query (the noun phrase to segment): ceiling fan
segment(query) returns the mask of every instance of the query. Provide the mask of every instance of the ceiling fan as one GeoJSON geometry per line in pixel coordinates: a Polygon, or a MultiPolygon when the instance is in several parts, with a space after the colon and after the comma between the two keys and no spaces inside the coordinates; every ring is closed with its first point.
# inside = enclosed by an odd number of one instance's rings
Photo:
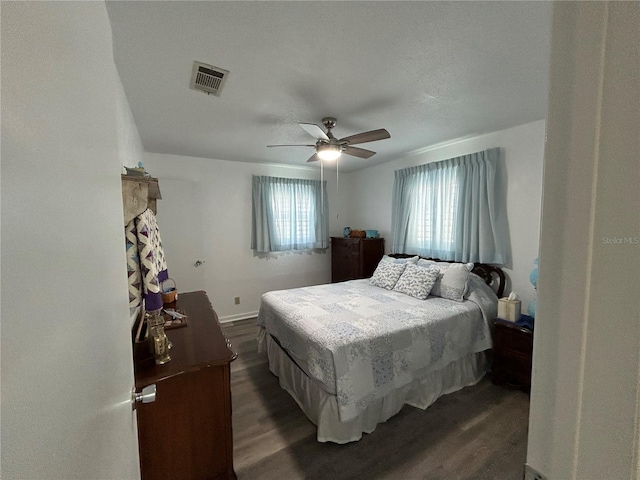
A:
{"type": "Polygon", "coordinates": [[[352,146],[352,145],[365,143],[390,138],[389,132],[385,129],[378,129],[353,135],[340,139],[335,138],[331,130],[335,127],[337,120],[332,117],[326,117],[321,120],[327,131],[325,133],[319,125],[307,123],[298,123],[303,129],[317,140],[315,144],[303,145],[268,145],[268,147],[289,147],[293,146],[312,147],[317,151],[306,162],[312,162],[320,160],[335,160],[340,157],[342,153],[361,158],[369,158],[375,154],[373,151],[352,146]]]}

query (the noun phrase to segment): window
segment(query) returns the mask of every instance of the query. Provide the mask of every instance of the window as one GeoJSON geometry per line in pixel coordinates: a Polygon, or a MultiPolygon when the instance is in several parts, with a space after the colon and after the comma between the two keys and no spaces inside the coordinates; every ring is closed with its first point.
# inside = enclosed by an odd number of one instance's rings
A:
{"type": "Polygon", "coordinates": [[[454,238],[454,222],[457,203],[457,180],[454,171],[450,178],[440,186],[440,190],[436,190],[437,187],[431,184],[423,184],[417,189],[412,199],[412,211],[416,213],[411,218],[410,226],[411,232],[409,237],[415,239],[415,245],[423,249],[433,249],[438,243],[448,250],[453,250],[454,238]]]}
{"type": "Polygon", "coordinates": [[[261,176],[253,176],[253,185],[252,249],[262,252],[324,248],[328,248],[328,201],[326,193],[326,183],[314,180],[295,179],[261,176]]]}
{"type": "Polygon", "coordinates": [[[506,213],[503,199],[498,192],[496,180],[500,149],[496,148],[486,151],[442,161],[396,171],[395,176],[392,218],[393,252],[415,254],[428,257],[467,262],[505,263],[507,242],[506,213]]]}
{"type": "Polygon", "coordinates": [[[315,232],[312,228],[315,212],[315,206],[313,201],[314,185],[305,185],[293,187],[290,183],[285,183],[277,183],[271,186],[273,198],[273,211],[277,237],[284,243],[292,244],[299,243],[315,243],[315,232]]]}

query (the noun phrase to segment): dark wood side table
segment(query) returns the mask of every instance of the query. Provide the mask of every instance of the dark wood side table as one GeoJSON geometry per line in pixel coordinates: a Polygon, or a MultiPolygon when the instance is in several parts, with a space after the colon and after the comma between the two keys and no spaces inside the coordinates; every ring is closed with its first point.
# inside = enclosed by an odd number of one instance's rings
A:
{"type": "Polygon", "coordinates": [[[493,360],[492,371],[493,383],[500,385],[506,385],[529,392],[531,385],[532,352],[533,344],[533,331],[525,327],[522,327],[504,319],[496,318],[493,322],[493,360]]]}
{"type": "Polygon", "coordinates": [[[237,357],[223,332],[205,291],[179,293],[178,301],[170,306],[183,310],[188,317],[187,326],[165,331],[173,346],[170,351],[171,361],[161,366],[134,358],[136,392],[148,385],[157,384],[157,393],[155,402],[137,405],[138,435],[142,480],[187,479],[236,479],[233,464],[230,376],[230,363],[237,357]]]}

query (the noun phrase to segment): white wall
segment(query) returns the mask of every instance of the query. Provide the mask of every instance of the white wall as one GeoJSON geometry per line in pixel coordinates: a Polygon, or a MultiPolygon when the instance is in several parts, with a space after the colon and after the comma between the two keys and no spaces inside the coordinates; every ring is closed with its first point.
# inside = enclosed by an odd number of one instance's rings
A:
{"type": "MultiPolygon", "coordinates": [[[[319,170],[311,168],[253,164],[170,155],[147,153],[144,162],[146,170],[158,178],[163,199],[158,202],[158,221],[167,259],[169,276],[176,281],[179,291],[205,290],[222,321],[249,317],[257,314],[262,293],[267,291],[330,282],[330,252],[292,252],[264,255],[255,254],[251,248],[252,175],[263,175],[319,179],[319,170]],[[194,267],[196,260],[205,261],[204,266],[194,267]],[[241,297],[240,305],[234,305],[234,297],[241,297]]],[[[341,235],[342,227],[348,224],[347,198],[349,174],[340,173],[340,190],[336,189],[336,172],[325,172],[328,185],[330,228],[331,235],[341,235]]]]}
{"type": "Polygon", "coordinates": [[[133,379],[120,175],[122,157],[135,159],[137,130],[126,117],[127,106],[113,61],[110,25],[103,2],[2,2],[2,192],[2,303],[2,475],[4,479],[139,478],[135,419],[129,401],[133,379]],[[120,137],[134,139],[123,144],[120,137]]]}
{"type": "Polygon", "coordinates": [[[534,341],[533,370],[527,463],[551,479],[640,479],[640,317],[638,311],[638,273],[640,269],[640,73],[640,9],[637,2],[558,2],[554,7],[550,90],[541,239],[538,316],[534,341]]]}
{"type": "Polygon", "coordinates": [[[511,260],[504,270],[509,279],[506,292],[517,291],[522,299],[522,310],[525,314],[528,303],[535,298],[535,290],[529,280],[529,275],[535,266],[533,262],[538,256],[538,245],[542,188],[542,172],[545,132],[545,122],[543,120],[468,139],[456,141],[426,149],[422,152],[382,165],[352,173],[350,205],[351,216],[356,227],[378,229],[385,238],[385,247],[388,252],[392,244],[391,229],[392,194],[395,170],[472,153],[494,147],[500,147],[504,166],[503,175],[507,182],[506,198],[511,250],[511,260]]]}
{"type": "Polygon", "coordinates": [[[118,90],[116,99],[117,113],[119,121],[117,126],[118,130],[119,155],[122,166],[132,167],[136,167],[139,161],[143,161],[144,155],[144,148],[128,101],[121,81],[119,75],[117,78],[117,86],[118,90]]]}
{"type": "MultiPolygon", "coordinates": [[[[203,290],[207,291],[219,316],[224,320],[245,318],[257,312],[261,295],[264,291],[326,282],[330,280],[330,254],[289,253],[257,257],[250,248],[251,222],[251,174],[307,178],[319,178],[319,170],[284,166],[261,165],[169,155],[145,153],[145,168],[154,176],[158,177],[163,198],[158,205],[158,219],[171,277],[177,282],[179,291],[203,290]],[[193,267],[196,260],[206,261],[200,268],[193,267]],[[241,296],[241,305],[234,305],[233,301],[236,296],[241,296]]],[[[510,280],[507,287],[520,293],[523,300],[523,312],[536,294],[528,279],[538,253],[542,167],[545,127],[544,120],[435,148],[397,161],[348,174],[340,173],[338,191],[335,171],[324,172],[328,181],[331,235],[341,236],[343,227],[378,229],[385,240],[387,252],[391,243],[391,199],[394,169],[440,160],[497,146],[502,147],[507,183],[506,193],[512,260],[505,270],[510,280]]]]}

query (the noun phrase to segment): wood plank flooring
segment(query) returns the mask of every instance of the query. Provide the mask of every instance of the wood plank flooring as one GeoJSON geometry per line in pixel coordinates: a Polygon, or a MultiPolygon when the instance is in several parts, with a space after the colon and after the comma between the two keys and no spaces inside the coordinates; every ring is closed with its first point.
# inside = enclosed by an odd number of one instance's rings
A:
{"type": "Polygon", "coordinates": [[[527,394],[493,385],[487,377],[476,385],[442,397],[425,411],[407,405],[397,415],[357,442],[344,445],[316,442],[316,428],[305,416],[291,397],[279,386],[277,378],[268,369],[266,354],[258,354],[256,340],[257,329],[255,318],[223,324],[224,331],[239,356],[231,365],[231,383],[233,410],[234,466],[239,480],[350,479],[435,479],[522,480],[526,456],[529,398],[527,394]]]}

